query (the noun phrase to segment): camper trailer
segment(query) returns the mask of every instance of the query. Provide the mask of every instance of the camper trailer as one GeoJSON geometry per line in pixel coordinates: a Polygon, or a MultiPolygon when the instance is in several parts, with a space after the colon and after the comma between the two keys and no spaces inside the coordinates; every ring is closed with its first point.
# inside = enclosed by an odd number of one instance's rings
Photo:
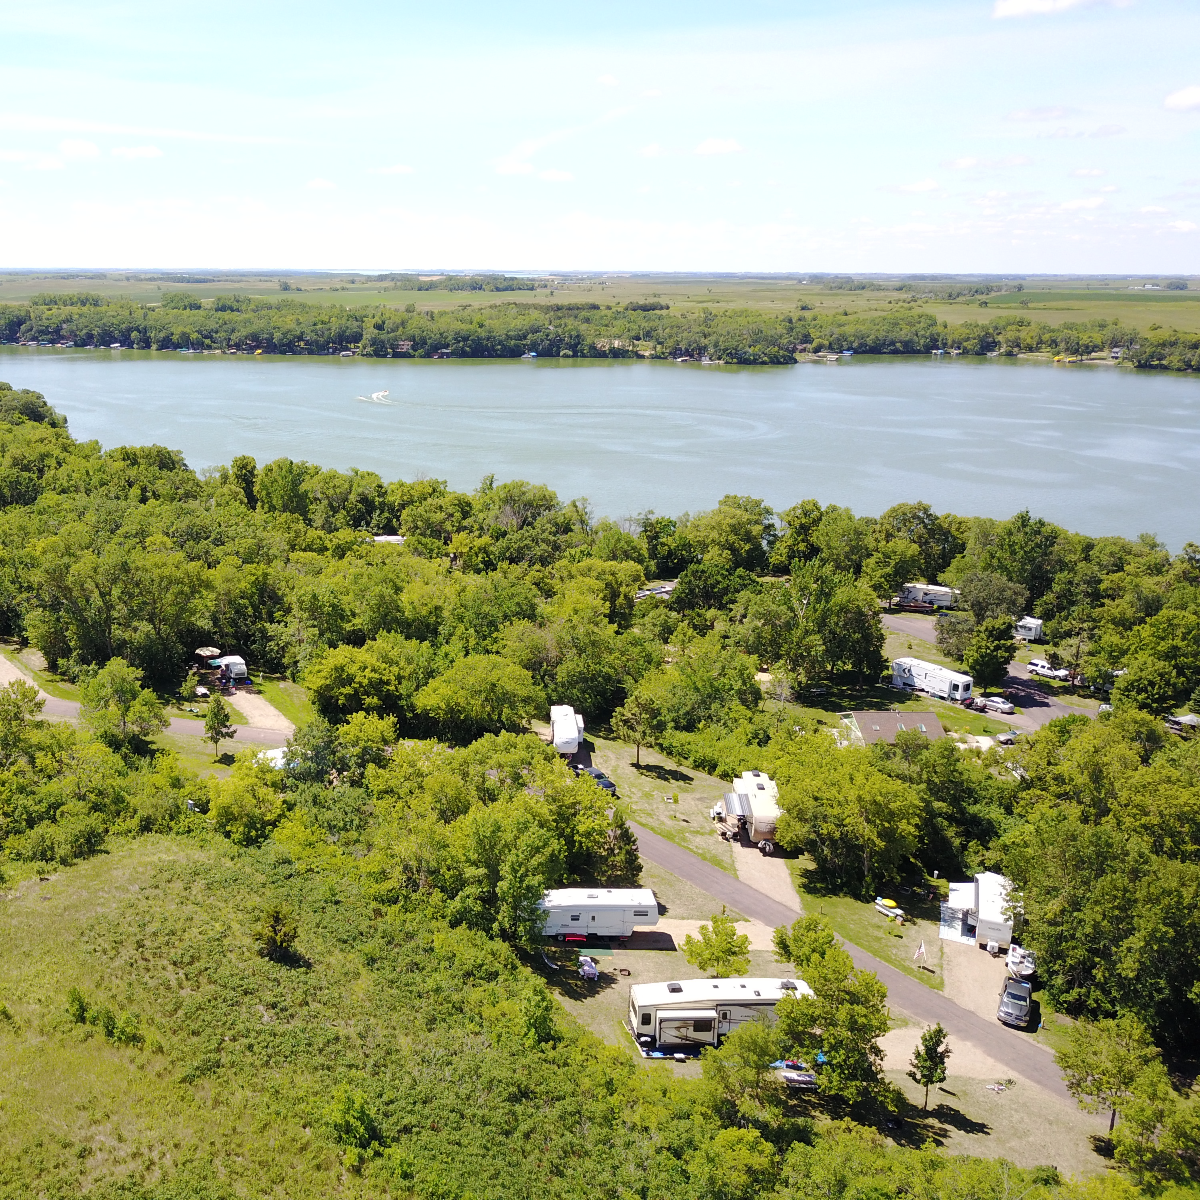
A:
{"type": "Polygon", "coordinates": [[[652,889],[603,889],[571,888],[547,891],[539,905],[544,915],[543,934],[561,941],[583,942],[590,936],[628,938],[636,928],[657,926],[659,914],[657,901],[652,889]]]}
{"type": "Polygon", "coordinates": [[[956,589],[934,584],[911,582],[901,586],[898,594],[893,602],[896,607],[912,608],[922,611],[943,608],[952,608],[957,602],[960,592],[956,589]]]}
{"type": "Polygon", "coordinates": [[[1027,615],[1015,623],[1014,632],[1016,637],[1032,642],[1041,641],[1043,634],[1043,620],[1027,615]]]}
{"type": "Polygon", "coordinates": [[[905,657],[896,659],[893,664],[892,686],[909,690],[919,690],[935,697],[951,701],[961,702],[971,698],[973,680],[970,676],[915,658],[905,657]]]}
{"type": "Polygon", "coordinates": [[[629,1028],[643,1052],[715,1046],[736,1027],[748,1021],[763,1018],[773,1021],[775,1005],[785,996],[812,995],[810,987],[802,980],[773,978],[715,979],[706,978],[663,983],[636,984],[630,987],[629,1028]]]}
{"type": "Polygon", "coordinates": [[[1011,945],[1015,926],[1019,930],[1021,922],[1021,914],[1010,909],[1009,892],[1012,885],[1006,877],[994,872],[983,872],[974,876],[974,905],[969,911],[968,922],[974,921],[976,945],[990,949],[1005,950],[1011,945]]]}
{"type": "Polygon", "coordinates": [[[743,829],[751,843],[756,845],[762,854],[771,855],[775,848],[776,826],[780,813],[778,802],[778,787],[767,774],[757,771],[748,771],[733,781],[732,788],[710,812],[712,819],[718,823],[718,830],[723,840],[740,840],[743,829]]]}
{"type": "Polygon", "coordinates": [[[219,669],[223,669],[230,682],[235,683],[248,681],[248,673],[246,663],[242,657],[234,655],[226,655],[215,659],[210,660],[210,665],[219,669]]]}
{"type": "Polygon", "coordinates": [[[583,739],[584,717],[569,706],[557,705],[550,708],[550,720],[553,746],[557,752],[569,757],[577,752],[583,739]]]}

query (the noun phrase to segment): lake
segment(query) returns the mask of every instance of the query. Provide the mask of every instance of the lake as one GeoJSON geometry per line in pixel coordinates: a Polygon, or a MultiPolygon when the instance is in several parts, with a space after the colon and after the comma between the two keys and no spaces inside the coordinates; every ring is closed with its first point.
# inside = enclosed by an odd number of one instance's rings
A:
{"type": "Polygon", "coordinates": [[[564,499],[586,495],[597,513],[622,518],[649,509],[669,515],[711,507],[726,493],[757,495],[779,509],[808,496],[873,516],[897,501],[923,499],[942,511],[1005,517],[1023,508],[1090,535],[1156,533],[1174,550],[1200,534],[1196,496],[1200,451],[1200,379],[1099,366],[1059,366],[1016,360],[858,358],[781,368],[705,367],[695,364],[607,361],[388,360],[2,348],[0,379],[40,391],[67,417],[74,437],[114,445],[158,443],[181,450],[196,469],[252,453],[261,464],[281,454],[334,467],[374,469],[386,480],[432,476],[469,491],[487,474],[547,483],[564,499]]]}

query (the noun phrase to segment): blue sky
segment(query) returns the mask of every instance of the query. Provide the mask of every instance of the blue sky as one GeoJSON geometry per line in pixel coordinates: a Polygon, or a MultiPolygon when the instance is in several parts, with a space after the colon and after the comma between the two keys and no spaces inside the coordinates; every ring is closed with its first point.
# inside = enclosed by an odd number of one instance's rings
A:
{"type": "Polygon", "coordinates": [[[540,269],[718,271],[1200,272],[1200,7],[1192,0],[978,0],[690,3],[359,3],[49,3],[0,3],[0,266],[540,269]]]}

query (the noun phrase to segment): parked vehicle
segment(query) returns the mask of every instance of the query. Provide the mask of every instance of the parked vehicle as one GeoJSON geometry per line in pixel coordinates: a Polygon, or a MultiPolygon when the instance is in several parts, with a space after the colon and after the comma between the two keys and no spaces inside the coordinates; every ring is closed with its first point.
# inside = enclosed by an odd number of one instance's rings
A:
{"type": "Polygon", "coordinates": [[[1032,986],[1027,980],[1009,977],[1005,982],[1000,992],[997,1017],[1000,1022],[1015,1028],[1023,1028],[1028,1024],[1031,1012],[1032,1000],[1032,986]]]}
{"type": "Polygon", "coordinates": [[[805,1091],[815,1091],[819,1088],[816,1074],[804,1063],[798,1060],[780,1060],[772,1065],[780,1081],[789,1089],[805,1091]]]}
{"type": "Polygon", "coordinates": [[[745,1022],[763,1018],[773,1022],[775,1005],[785,996],[814,995],[804,980],[771,978],[717,979],[704,978],[661,983],[634,984],[630,989],[628,1025],[644,1054],[665,1048],[695,1048],[720,1045],[720,1039],[745,1022]]]}
{"type": "Polygon", "coordinates": [[[584,717],[567,705],[557,705],[550,708],[550,716],[552,743],[557,752],[569,757],[577,752],[583,739],[584,717]]]}
{"type": "Polygon", "coordinates": [[[605,889],[570,888],[546,891],[538,906],[544,915],[543,934],[561,941],[581,942],[589,936],[628,938],[636,928],[657,926],[659,914],[656,897],[651,889],[605,889]]]}
{"type": "Polygon", "coordinates": [[[1001,696],[993,696],[984,698],[984,707],[989,711],[1009,715],[1015,713],[1015,706],[1008,700],[1001,696]]]}
{"type": "Polygon", "coordinates": [[[1010,746],[1015,744],[1017,739],[1015,734],[1010,730],[1006,730],[996,735],[995,740],[998,744],[1005,746],[1010,746]]]}
{"type": "Polygon", "coordinates": [[[1032,659],[1028,665],[1028,669],[1031,676],[1052,679],[1057,681],[1066,682],[1070,680],[1070,672],[1063,668],[1055,668],[1047,661],[1040,659],[1032,659]]]}
{"type": "Polygon", "coordinates": [[[616,786],[600,769],[590,766],[579,766],[575,768],[576,774],[586,775],[594,780],[599,787],[611,793],[615,796],[617,791],[616,786]]]}
{"type": "Polygon", "coordinates": [[[972,680],[970,676],[913,657],[902,657],[893,662],[893,686],[911,691],[920,690],[938,698],[958,702],[966,702],[972,695],[972,680]]]}
{"type": "Polygon", "coordinates": [[[941,585],[912,582],[901,586],[894,602],[898,607],[917,606],[929,608],[952,608],[957,602],[960,592],[956,589],[941,585]]]}
{"type": "Polygon", "coordinates": [[[718,832],[723,840],[740,840],[744,830],[749,841],[756,846],[765,857],[773,854],[775,847],[776,825],[781,812],[778,806],[778,787],[767,774],[757,771],[748,771],[733,781],[732,788],[710,812],[710,816],[718,825],[718,832]]]}

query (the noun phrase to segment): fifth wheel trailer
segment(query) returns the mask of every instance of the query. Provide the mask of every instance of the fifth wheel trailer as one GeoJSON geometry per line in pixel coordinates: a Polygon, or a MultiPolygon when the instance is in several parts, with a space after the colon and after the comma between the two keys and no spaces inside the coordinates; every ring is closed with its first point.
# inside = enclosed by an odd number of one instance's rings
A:
{"type": "Polygon", "coordinates": [[[584,941],[589,936],[628,938],[636,928],[652,927],[658,924],[658,904],[652,889],[634,889],[571,888],[546,891],[539,906],[544,914],[543,935],[563,941],[584,941]]]}
{"type": "Polygon", "coordinates": [[[778,786],[769,776],[762,772],[755,770],[745,772],[733,781],[732,788],[710,812],[712,819],[718,823],[718,830],[723,840],[739,839],[743,828],[752,844],[756,845],[763,855],[774,853],[777,823],[780,815],[778,786]]]}
{"type": "Polygon", "coordinates": [[[893,687],[922,691],[939,698],[959,702],[969,699],[972,693],[972,677],[916,658],[905,657],[894,660],[892,683],[893,687]]]}
{"type": "Polygon", "coordinates": [[[629,1028],[644,1053],[652,1049],[715,1046],[737,1026],[755,1019],[775,1020],[775,1004],[785,996],[813,995],[804,980],[769,978],[693,979],[674,982],[637,984],[630,987],[629,1028]]]}

